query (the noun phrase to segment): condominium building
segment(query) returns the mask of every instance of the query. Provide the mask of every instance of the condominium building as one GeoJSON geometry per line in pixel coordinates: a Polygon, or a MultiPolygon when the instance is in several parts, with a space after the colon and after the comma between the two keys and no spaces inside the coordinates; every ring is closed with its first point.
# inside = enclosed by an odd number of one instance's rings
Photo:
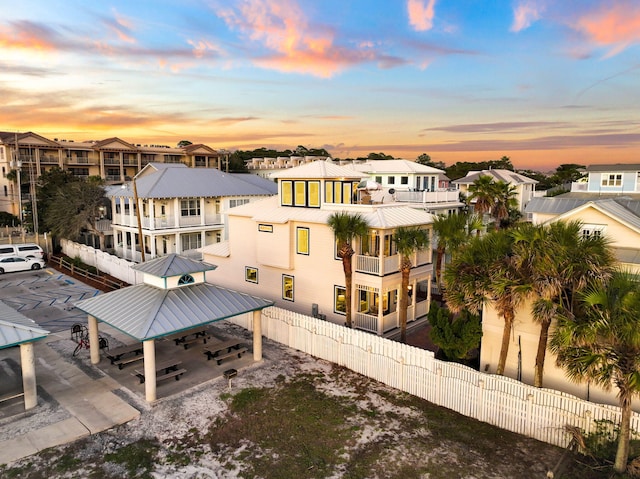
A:
{"type": "Polygon", "coordinates": [[[226,154],[218,151],[204,144],[192,144],[182,147],[172,147],[161,145],[131,143],[116,137],[99,140],[76,141],[56,138],[52,139],[46,138],[33,132],[12,132],[0,131],[0,166],[2,174],[0,178],[0,210],[19,216],[20,205],[30,200],[33,193],[31,186],[40,175],[56,166],[78,177],[100,176],[109,184],[121,183],[129,180],[150,163],[178,163],[197,168],[220,168],[226,154]]]}

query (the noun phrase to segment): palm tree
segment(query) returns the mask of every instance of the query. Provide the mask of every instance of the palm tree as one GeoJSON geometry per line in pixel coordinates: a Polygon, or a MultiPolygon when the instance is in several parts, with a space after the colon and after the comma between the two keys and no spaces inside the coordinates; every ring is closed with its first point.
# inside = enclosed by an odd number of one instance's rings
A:
{"type": "Polygon", "coordinates": [[[584,312],[578,317],[561,317],[551,339],[551,350],[557,354],[557,361],[566,371],[569,378],[575,382],[592,381],[607,390],[611,389],[612,385],[617,388],[621,415],[620,427],[614,469],[618,473],[625,473],[629,452],[631,405],[632,399],[640,393],[640,285],[637,281],[637,277],[626,272],[616,272],[607,282],[592,282],[581,298],[584,304],[584,312]]]}
{"type": "Polygon", "coordinates": [[[580,290],[585,288],[590,278],[605,280],[610,274],[614,259],[607,245],[607,241],[601,237],[586,237],[581,234],[582,226],[580,222],[563,222],[559,221],[546,226],[521,225],[511,232],[515,242],[514,255],[517,266],[529,279],[536,296],[532,306],[532,318],[541,325],[534,370],[534,386],[543,387],[543,377],[549,330],[553,320],[563,314],[574,316],[576,312],[576,299],[580,290]]]}
{"type": "Polygon", "coordinates": [[[425,248],[430,245],[430,240],[428,231],[422,228],[416,226],[414,227],[401,227],[397,229],[394,235],[394,239],[398,253],[401,258],[401,283],[399,307],[399,319],[401,331],[400,341],[406,343],[408,295],[408,289],[410,272],[412,267],[411,257],[415,253],[425,248]]]}
{"type": "Polygon", "coordinates": [[[506,182],[500,180],[494,183],[493,182],[494,199],[494,203],[491,209],[491,213],[495,220],[495,228],[499,230],[502,220],[508,218],[511,211],[517,207],[516,193],[516,187],[506,182]]]}
{"type": "Polygon", "coordinates": [[[477,314],[481,312],[485,303],[492,303],[498,313],[504,320],[501,348],[496,373],[500,375],[504,374],[508,352],[511,332],[516,311],[522,303],[531,293],[531,286],[526,276],[516,263],[513,253],[513,237],[503,230],[498,230],[473,240],[462,248],[445,271],[445,298],[450,309],[457,312],[465,308],[477,314]]]}
{"type": "Polygon", "coordinates": [[[467,201],[471,202],[475,199],[474,208],[474,212],[481,216],[492,210],[496,199],[493,176],[488,175],[482,175],[469,186],[468,190],[470,194],[467,201]]]}
{"type": "Polygon", "coordinates": [[[437,237],[435,274],[437,287],[441,290],[442,276],[442,268],[447,250],[455,250],[468,239],[467,229],[469,215],[460,213],[461,214],[443,215],[434,216],[433,229],[437,237]]]}
{"type": "Polygon", "coordinates": [[[369,225],[368,221],[360,213],[352,214],[345,211],[333,213],[329,216],[327,223],[333,231],[337,242],[338,256],[342,260],[345,277],[345,320],[347,327],[352,328],[352,257],[355,253],[351,245],[353,238],[365,236],[368,233],[369,225]]]}

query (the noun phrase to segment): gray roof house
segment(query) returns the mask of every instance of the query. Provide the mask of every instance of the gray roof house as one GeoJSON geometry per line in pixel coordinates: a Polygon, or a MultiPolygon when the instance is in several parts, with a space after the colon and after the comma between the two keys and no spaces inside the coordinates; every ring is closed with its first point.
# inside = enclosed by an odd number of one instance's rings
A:
{"type": "Polygon", "coordinates": [[[135,261],[153,258],[171,253],[194,254],[196,249],[224,240],[227,236],[226,227],[226,214],[232,207],[277,194],[277,185],[273,182],[255,175],[227,173],[211,168],[190,168],[182,164],[171,164],[149,163],[131,182],[108,188],[107,195],[112,201],[112,225],[116,255],[135,261]],[[136,199],[140,205],[140,215],[136,206],[136,199]],[[142,241],[138,240],[141,232],[142,241]]]}

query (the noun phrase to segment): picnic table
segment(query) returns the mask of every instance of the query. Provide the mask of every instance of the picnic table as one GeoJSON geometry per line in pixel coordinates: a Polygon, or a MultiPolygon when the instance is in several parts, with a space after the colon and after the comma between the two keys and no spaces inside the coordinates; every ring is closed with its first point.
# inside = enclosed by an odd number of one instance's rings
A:
{"type": "MultiPolygon", "coordinates": [[[[156,382],[172,377],[178,380],[182,374],[186,372],[186,369],[179,367],[182,361],[174,360],[168,360],[162,362],[156,363],[156,382]]],[[[145,382],[145,376],[144,369],[135,369],[132,375],[137,376],[139,379],[141,384],[145,382]]]]}
{"type": "Polygon", "coordinates": [[[133,344],[126,345],[112,349],[107,350],[105,354],[111,360],[111,364],[118,365],[118,369],[122,369],[127,364],[139,361],[143,359],[143,347],[142,343],[135,343],[133,344]]]}
{"type": "Polygon", "coordinates": [[[203,349],[203,353],[207,355],[207,360],[215,359],[219,366],[223,360],[236,356],[241,357],[243,353],[247,352],[247,348],[241,346],[243,341],[237,338],[235,339],[231,339],[224,341],[212,343],[203,349]]]}
{"type": "Polygon", "coordinates": [[[189,345],[202,340],[205,345],[210,337],[209,325],[202,326],[179,332],[166,337],[167,340],[171,340],[175,341],[175,344],[184,346],[185,349],[188,349],[189,345]]]}

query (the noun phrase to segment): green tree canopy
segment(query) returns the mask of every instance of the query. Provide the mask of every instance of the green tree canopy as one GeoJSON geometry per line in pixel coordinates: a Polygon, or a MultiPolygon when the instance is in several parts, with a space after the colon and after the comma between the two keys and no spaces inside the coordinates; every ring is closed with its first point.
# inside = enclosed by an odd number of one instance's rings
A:
{"type": "Polygon", "coordinates": [[[429,334],[432,341],[442,352],[446,359],[457,361],[468,359],[471,351],[479,347],[482,334],[482,327],[479,315],[472,314],[467,310],[462,310],[460,314],[455,317],[447,308],[441,308],[436,302],[432,302],[428,314],[428,320],[431,327],[429,334]]]}

